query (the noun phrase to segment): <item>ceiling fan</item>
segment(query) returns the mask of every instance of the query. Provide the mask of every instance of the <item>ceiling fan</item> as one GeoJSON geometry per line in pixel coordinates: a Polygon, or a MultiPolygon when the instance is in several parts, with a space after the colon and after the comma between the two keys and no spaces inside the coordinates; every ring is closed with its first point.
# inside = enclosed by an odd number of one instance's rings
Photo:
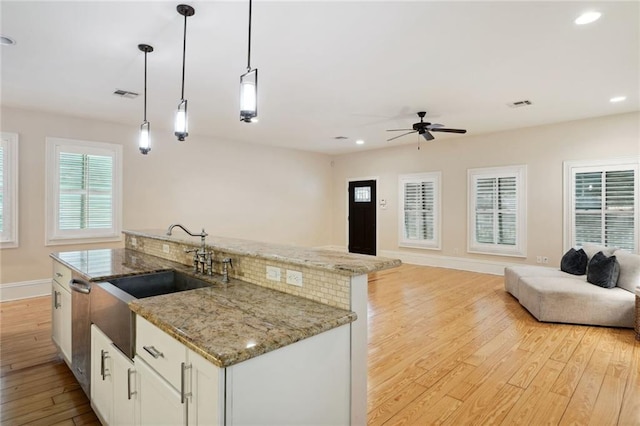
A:
{"type": "Polygon", "coordinates": [[[400,135],[387,140],[387,141],[391,141],[409,134],[416,133],[416,132],[424,137],[428,141],[435,139],[431,132],[444,132],[464,134],[467,131],[463,129],[454,129],[446,128],[441,124],[425,122],[423,120],[427,112],[422,111],[417,113],[421,121],[412,125],[412,129],[388,129],[387,132],[396,131],[406,131],[406,133],[400,135]]]}

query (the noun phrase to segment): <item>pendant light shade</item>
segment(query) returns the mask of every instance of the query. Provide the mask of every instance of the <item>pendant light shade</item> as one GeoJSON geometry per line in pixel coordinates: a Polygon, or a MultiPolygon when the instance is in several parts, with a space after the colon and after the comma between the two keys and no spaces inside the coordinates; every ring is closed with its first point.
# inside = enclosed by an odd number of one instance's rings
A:
{"type": "Polygon", "coordinates": [[[250,64],[251,50],[251,38],[252,16],[252,0],[249,0],[249,14],[248,37],[248,49],[247,72],[240,77],[240,120],[248,123],[257,121],[257,102],[258,80],[258,69],[252,69],[250,64]]]}
{"type": "Polygon", "coordinates": [[[255,121],[257,117],[257,98],[258,76],[258,70],[254,69],[249,71],[241,76],[240,81],[240,88],[241,92],[240,97],[240,115],[242,121],[247,122],[255,121]]]}
{"type": "Polygon", "coordinates": [[[139,142],[139,149],[142,154],[146,155],[151,150],[150,137],[150,124],[147,120],[147,54],[154,51],[152,46],[145,44],[139,44],[138,47],[140,51],[144,52],[144,113],[143,122],[140,127],[139,142]]]}
{"type": "Polygon", "coordinates": [[[186,46],[187,17],[192,16],[195,14],[194,8],[188,5],[182,4],[177,6],[177,10],[180,15],[184,16],[183,48],[182,68],[181,99],[176,112],[174,129],[174,133],[177,137],[179,141],[184,141],[188,134],[187,101],[184,96],[185,72],[186,46]]]}

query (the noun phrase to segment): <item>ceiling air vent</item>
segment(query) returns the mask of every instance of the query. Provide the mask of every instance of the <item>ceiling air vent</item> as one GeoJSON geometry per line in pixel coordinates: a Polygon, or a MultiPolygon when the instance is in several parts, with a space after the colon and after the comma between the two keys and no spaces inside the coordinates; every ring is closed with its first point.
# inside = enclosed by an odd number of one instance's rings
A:
{"type": "Polygon", "coordinates": [[[139,94],[138,93],[120,89],[116,89],[113,93],[115,95],[126,98],[132,99],[136,98],[139,94]]]}
{"type": "Polygon", "coordinates": [[[522,101],[511,102],[513,103],[508,103],[507,105],[512,108],[517,108],[527,106],[533,105],[531,104],[533,103],[529,100],[520,100],[522,101]]]}

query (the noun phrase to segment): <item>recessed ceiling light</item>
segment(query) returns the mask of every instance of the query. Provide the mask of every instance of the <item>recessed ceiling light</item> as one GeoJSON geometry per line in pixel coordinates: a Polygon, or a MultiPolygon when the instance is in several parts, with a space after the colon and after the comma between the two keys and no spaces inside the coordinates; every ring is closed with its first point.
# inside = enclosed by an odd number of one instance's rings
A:
{"type": "Polygon", "coordinates": [[[594,11],[590,11],[584,13],[574,20],[575,24],[579,25],[583,25],[588,24],[594,22],[600,18],[602,13],[594,11]]]}
{"type": "Polygon", "coordinates": [[[0,35],[0,45],[15,45],[16,43],[16,41],[10,37],[2,35],[0,35]]]}
{"type": "Polygon", "coordinates": [[[626,100],[626,96],[615,96],[617,97],[612,97],[610,100],[610,102],[614,103],[621,102],[626,100]]]}
{"type": "Polygon", "coordinates": [[[364,140],[359,139],[359,140],[356,141],[356,144],[361,145],[363,145],[365,143],[364,140]]]}

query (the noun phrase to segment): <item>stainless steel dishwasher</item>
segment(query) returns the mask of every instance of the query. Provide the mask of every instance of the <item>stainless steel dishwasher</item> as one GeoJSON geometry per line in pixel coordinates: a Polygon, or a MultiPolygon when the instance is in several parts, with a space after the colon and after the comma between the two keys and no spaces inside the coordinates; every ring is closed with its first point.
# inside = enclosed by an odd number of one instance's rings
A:
{"type": "Polygon", "coordinates": [[[72,271],[72,279],[69,284],[72,291],[72,371],[87,396],[90,397],[90,381],[91,377],[90,368],[91,351],[90,328],[91,324],[90,317],[90,303],[91,283],[82,278],[80,275],[72,271]]]}

